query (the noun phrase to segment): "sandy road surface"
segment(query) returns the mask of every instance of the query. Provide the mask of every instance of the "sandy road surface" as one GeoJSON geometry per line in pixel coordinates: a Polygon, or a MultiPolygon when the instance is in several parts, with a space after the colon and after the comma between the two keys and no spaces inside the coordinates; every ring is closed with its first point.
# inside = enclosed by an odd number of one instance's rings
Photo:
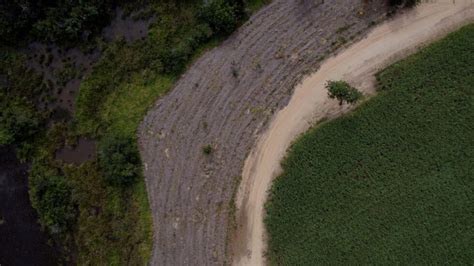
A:
{"type": "Polygon", "coordinates": [[[364,36],[372,22],[384,19],[385,10],[384,1],[374,0],[370,5],[362,6],[363,1],[344,0],[319,1],[313,0],[275,0],[256,14],[226,41],[197,60],[180,79],[170,93],[160,99],[147,115],[139,129],[139,143],[144,166],[144,173],[153,216],[154,244],[151,265],[223,265],[233,255],[227,247],[232,227],[232,199],[245,159],[256,142],[259,134],[268,127],[268,123],[273,113],[284,107],[288,103],[296,83],[300,81],[305,73],[310,73],[317,69],[322,58],[350,39],[358,39],[364,36]],[[202,146],[211,144],[214,150],[210,156],[203,155],[202,146]]]}
{"type": "Polygon", "coordinates": [[[259,139],[258,144],[246,160],[243,172],[241,184],[236,201],[238,212],[237,216],[241,226],[237,232],[234,265],[261,265],[265,263],[264,252],[266,239],[263,221],[264,211],[264,204],[272,179],[281,172],[280,163],[292,141],[300,134],[321,118],[335,116],[349,110],[345,108],[340,109],[337,100],[330,100],[324,87],[327,80],[335,80],[344,79],[356,86],[367,94],[374,93],[374,74],[379,70],[396,59],[402,57],[415,50],[419,46],[440,37],[464,24],[474,21],[474,1],[438,1],[422,4],[414,10],[401,15],[374,28],[366,38],[355,44],[340,54],[325,61],[317,72],[304,79],[302,83],[296,87],[295,91],[288,105],[275,116],[266,132],[259,139]]]}

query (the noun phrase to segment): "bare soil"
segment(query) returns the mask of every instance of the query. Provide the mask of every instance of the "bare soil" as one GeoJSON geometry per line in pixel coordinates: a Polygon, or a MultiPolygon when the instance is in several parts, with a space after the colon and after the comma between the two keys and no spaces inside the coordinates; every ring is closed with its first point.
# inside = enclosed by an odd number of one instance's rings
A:
{"type": "Polygon", "coordinates": [[[297,136],[322,119],[335,117],[350,110],[350,106],[339,106],[338,100],[333,100],[328,97],[325,87],[327,80],[346,80],[366,94],[370,95],[375,92],[375,73],[396,60],[416,50],[420,46],[443,36],[449,32],[470,22],[474,21],[474,3],[470,1],[456,1],[456,5],[450,1],[437,1],[439,2],[422,4],[414,10],[395,17],[372,30],[367,37],[336,56],[325,61],[317,72],[305,78],[301,84],[297,86],[289,104],[275,116],[266,132],[261,137],[259,141],[246,161],[237,200],[239,228],[235,242],[236,253],[234,257],[234,265],[263,265],[265,261],[266,237],[264,225],[264,205],[271,182],[281,171],[280,163],[291,143],[297,136]]]}
{"type": "Polygon", "coordinates": [[[360,39],[373,24],[384,19],[386,12],[384,1],[375,1],[364,7],[360,1],[335,0],[331,1],[288,0],[276,0],[261,10],[219,47],[208,52],[193,64],[177,83],[169,94],[157,101],[144,120],[139,131],[139,142],[144,165],[144,170],[154,221],[154,247],[151,265],[219,265],[232,262],[232,248],[228,248],[228,240],[233,238],[233,196],[240,178],[245,159],[256,142],[258,137],[268,126],[268,121],[275,112],[286,106],[295,87],[302,77],[318,68],[323,58],[338,50],[352,40],[360,39]],[[212,145],[213,149],[210,155],[203,154],[203,147],[207,145],[212,145]]]}

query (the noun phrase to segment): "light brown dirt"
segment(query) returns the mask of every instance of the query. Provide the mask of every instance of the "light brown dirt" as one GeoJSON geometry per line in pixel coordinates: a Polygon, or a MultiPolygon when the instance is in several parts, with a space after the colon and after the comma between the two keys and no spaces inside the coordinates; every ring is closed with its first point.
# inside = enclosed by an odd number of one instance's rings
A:
{"type": "Polygon", "coordinates": [[[363,36],[372,22],[382,20],[385,14],[384,1],[375,1],[365,9],[360,4],[364,1],[340,0],[323,1],[308,0],[275,0],[260,11],[219,47],[208,52],[195,62],[181,78],[170,93],[159,100],[147,115],[140,128],[139,135],[140,150],[144,163],[144,172],[153,215],[154,231],[154,246],[151,265],[220,265],[230,261],[231,254],[226,247],[232,226],[232,198],[246,158],[260,133],[267,128],[270,117],[287,104],[295,86],[305,74],[317,69],[322,58],[339,47],[345,41],[363,36]],[[214,149],[210,157],[203,154],[202,147],[210,143],[214,149]]]}
{"type": "Polygon", "coordinates": [[[264,204],[273,178],[281,172],[280,163],[292,141],[299,135],[320,119],[336,116],[349,110],[347,106],[341,108],[336,100],[329,99],[325,86],[327,80],[347,80],[368,95],[374,94],[375,82],[374,74],[381,69],[401,57],[406,56],[420,46],[440,37],[453,30],[463,25],[474,21],[474,6],[473,1],[458,1],[436,1],[436,3],[426,3],[409,12],[403,14],[378,26],[370,32],[366,38],[358,42],[340,54],[325,61],[317,72],[304,79],[302,83],[298,85],[288,105],[276,114],[267,131],[260,137],[257,145],[245,162],[241,184],[237,198],[238,216],[241,222],[235,246],[237,250],[233,262],[237,265],[262,265],[266,262],[264,257],[266,238],[263,220],[264,216],[264,204]]]}

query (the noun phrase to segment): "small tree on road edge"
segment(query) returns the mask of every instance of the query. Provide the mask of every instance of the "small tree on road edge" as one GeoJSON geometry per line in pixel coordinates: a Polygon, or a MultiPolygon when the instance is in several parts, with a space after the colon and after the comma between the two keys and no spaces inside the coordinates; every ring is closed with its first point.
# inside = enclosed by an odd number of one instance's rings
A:
{"type": "Polygon", "coordinates": [[[344,101],[350,104],[354,104],[355,103],[362,97],[362,93],[348,84],[347,82],[343,81],[328,81],[326,85],[326,89],[328,90],[328,95],[331,99],[335,98],[339,100],[339,105],[342,105],[344,101]]]}

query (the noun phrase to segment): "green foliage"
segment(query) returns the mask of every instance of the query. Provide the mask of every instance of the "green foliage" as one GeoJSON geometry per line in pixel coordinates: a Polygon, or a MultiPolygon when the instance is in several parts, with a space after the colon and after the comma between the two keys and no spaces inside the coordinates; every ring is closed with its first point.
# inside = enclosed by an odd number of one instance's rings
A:
{"type": "Polygon", "coordinates": [[[65,173],[73,188],[73,198],[78,207],[77,231],[75,233],[75,243],[78,251],[77,260],[78,265],[107,265],[114,263],[122,265],[145,265],[150,256],[152,236],[151,225],[151,217],[143,177],[129,189],[125,191],[120,188],[112,187],[107,184],[96,162],[87,162],[78,167],[69,166],[65,168],[65,173]]]}
{"type": "Polygon", "coordinates": [[[80,123],[80,127],[87,128],[87,132],[82,131],[81,133],[86,133],[93,134],[97,132],[99,128],[100,122],[98,115],[101,106],[106,96],[123,81],[128,79],[131,71],[136,70],[137,60],[133,49],[126,49],[124,41],[118,41],[109,46],[102,56],[99,62],[94,66],[93,73],[89,76],[81,83],[80,92],[76,99],[76,116],[80,123]]]}
{"type": "Polygon", "coordinates": [[[108,131],[119,133],[131,136],[134,136],[138,127],[142,120],[145,113],[158,97],[164,94],[170,89],[176,78],[165,76],[159,76],[144,83],[142,79],[136,78],[129,84],[122,85],[109,95],[104,103],[103,108],[99,114],[102,122],[100,123],[108,125],[108,131]]]}
{"type": "Polygon", "coordinates": [[[63,86],[64,86],[71,80],[77,77],[80,73],[80,69],[76,68],[72,63],[67,63],[60,69],[54,72],[54,74],[57,80],[58,85],[63,86]]]}
{"type": "Polygon", "coordinates": [[[4,0],[0,6],[0,43],[6,43],[13,44],[19,39],[21,39],[21,35],[30,30],[31,26],[34,22],[40,15],[40,9],[35,1],[31,1],[25,0],[26,1],[4,0]]]}
{"type": "MultiPolygon", "coordinates": [[[[136,131],[146,112],[156,99],[168,91],[187,66],[203,52],[219,43],[223,35],[199,18],[201,7],[201,1],[160,1],[153,5],[156,21],[149,29],[147,38],[130,43],[118,41],[107,46],[100,61],[96,64],[92,72],[81,84],[79,95],[76,101],[76,115],[80,134],[94,135],[100,139],[99,164],[83,166],[76,170],[68,171],[68,175],[73,180],[75,189],[81,187],[82,192],[74,192],[80,211],[76,244],[78,248],[78,264],[127,264],[138,265],[146,263],[150,257],[152,244],[152,221],[144,181],[135,159],[129,160],[122,150],[129,150],[132,157],[136,149],[136,131]],[[131,180],[137,180],[126,189],[99,180],[113,180],[119,176],[122,171],[133,173],[135,168],[138,175],[131,180]],[[123,144],[113,145],[116,141],[109,138],[119,135],[126,145],[133,143],[133,147],[119,148],[123,144]],[[104,146],[113,147],[108,149],[115,157],[103,154],[104,146]]],[[[252,1],[254,10],[266,1],[252,1]]],[[[113,183],[123,183],[120,177],[118,181],[113,183]]]]}
{"type": "Polygon", "coordinates": [[[67,4],[63,4],[46,10],[45,18],[36,22],[33,26],[33,31],[36,37],[47,40],[52,41],[69,40],[67,41],[80,39],[80,35],[86,33],[91,28],[97,27],[94,24],[100,21],[100,16],[104,14],[104,12],[99,13],[99,10],[103,7],[101,1],[68,1],[67,4]]]}
{"type": "Polygon", "coordinates": [[[347,264],[470,264],[474,259],[473,249],[474,241],[472,204],[474,200],[472,190],[474,186],[472,157],[474,158],[473,139],[474,111],[473,107],[474,85],[474,25],[472,24],[404,60],[395,64],[378,74],[381,92],[350,115],[333,120],[310,130],[295,143],[283,163],[284,173],[275,180],[267,207],[267,217],[265,221],[269,234],[269,257],[272,264],[282,265],[347,264]]]}
{"type": "Polygon", "coordinates": [[[246,8],[248,11],[249,15],[252,14],[257,11],[264,6],[270,3],[272,1],[270,0],[246,0],[245,3],[246,8]]]}
{"type": "Polygon", "coordinates": [[[141,167],[140,168],[141,163],[135,139],[130,137],[125,137],[117,135],[107,135],[101,139],[101,142],[99,148],[99,158],[100,166],[108,183],[114,186],[123,187],[129,186],[136,181],[140,173],[141,167]]]}
{"type": "Polygon", "coordinates": [[[213,149],[211,145],[206,145],[202,147],[202,150],[205,155],[210,155],[212,153],[213,149]]]}
{"type": "Polygon", "coordinates": [[[326,87],[328,91],[328,94],[331,99],[336,98],[339,100],[339,103],[341,106],[344,101],[350,104],[356,103],[362,96],[362,94],[356,89],[350,86],[347,82],[343,81],[328,81],[326,87]]]}
{"type": "MultiPolygon", "coordinates": [[[[88,161],[79,166],[71,165],[63,165],[54,158],[55,152],[66,141],[68,128],[63,124],[53,124],[45,136],[38,139],[30,151],[33,155],[32,168],[30,175],[30,195],[33,206],[37,211],[41,224],[47,228],[49,232],[53,234],[55,242],[65,250],[64,257],[74,257],[78,265],[100,264],[124,264],[143,265],[149,260],[151,252],[152,230],[151,214],[143,178],[141,174],[139,162],[135,165],[137,172],[133,183],[128,184],[126,190],[121,186],[110,185],[104,173],[97,160],[88,161]],[[67,250],[75,250],[75,254],[69,254],[67,250]]],[[[111,147],[110,151],[118,151],[120,160],[125,157],[139,157],[135,150],[131,150],[130,146],[135,146],[135,140],[122,145],[116,145],[121,141],[114,141],[113,137],[103,137],[103,146],[111,147]]],[[[117,163],[116,154],[111,153],[112,163],[117,163]]],[[[129,160],[124,165],[133,161],[129,160]]]]}
{"type": "Polygon", "coordinates": [[[0,114],[0,145],[18,143],[33,136],[38,130],[40,122],[35,109],[20,99],[16,98],[12,99],[0,92],[0,104],[2,111],[0,114]]]}
{"type": "MultiPolygon", "coordinates": [[[[122,40],[108,45],[99,61],[95,66],[93,71],[81,84],[79,95],[76,99],[76,116],[79,122],[79,131],[83,134],[98,136],[102,135],[117,123],[124,124],[125,113],[115,108],[116,101],[121,101],[122,106],[133,107],[127,111],[133,118],[133,125],[137,125],[154,99],[168,91],[172,86],[173,82],[178,78],[185,68],[196,56],[211,44],[216,46],[218,38],[230,32],[222,32],[203,20],[202,13],[206,6],[220,7],[232,9],[237,24],[244,18],[242,1],[223,1],[219,0],[209,2],[203,5],[199,2],[156,3],[153,6],[157,21],[150,27],[148,37],[129,44],[122,40]],[[134,105],[132,99],[141,98],[142,105],[134,105]]],[[[256,9],[266,1],[251,1],[247,4],[256,9]]]]}
{"type": "Polygon", "coordinates": [[[39,100],[44,93],[41,84],[41,77],[32,71],[26,68],[24,62],[25,58],[16,53],[5,48],[1,48],[0,63],[0,79],[4,79],[0,84],[0,119],[0,145],[11,144],[18,144],[24,141],[30,140],[39,129],[46,115],[38,106],[39,100]]]}
{"type": "Polygon", "coordinates": [[[65,233],[75,221],[76,211],[71,198],[71,188],[67,181],[57,168],[52,167],[48,162],[47,156],[43,154],[38,157],[33,163],[29,178],[30,193],[30,197],[33,207],[37,210],[41,224],[47,227],[51,233],[56,234],[65,233]]]}
{"type": "MultiPolygon", "coordinates": [[[[106,99],[111,95],[118,96],[117,91],[129,94],[134,88],[153,87],[152,89],[139,90],[143,92],[152,91],[157,95],[149,99],[152,103],[153,99],[170,89],[174,79],[180,75],[191,58],[202,45],[211,38],[212,33],[208,26],[196,22],[195,14],[197,7],[191,5],[188,11],[184,6],[182,10],[164,8],[157,13],[158,20],[150,30],[148,38],[128,44],[123,41],[118,41],[108,46],[99,62],[95,65],[93,73],[82,82],[76,103],[77,109],[77,117],[80,122],[80,130],[82,134],[101,135],[106,129],[107,125],[102,124],[100,114],[111,107],[103,104],[109,103],[106,99]],[[163,85],[155,83],[159,80],[163,81],[163,85]]],[[[145,105],[145,110],[139,110],[140,120],[149,105],[145,105]]]]}
{"type": "MultiPolygon", "coordinates": [[[[113,264],[145,265],[150,258],[152,243],[152,220],[135,139],[136,130],[145,113],[157,98],[166,93],[188,65],[208,48],[216,46],[228,32],[230,24],[234,29],[244,16],[243,1],[229,1],[232,11],[232,19],[239,19],[226,25],[217,25],[213,28],[199,17],[202,1],[153,1],[146,4],[147,14],[155,14],[156,22],[150,27],[148,37],[131,43],[120,40],[106,45],[101,58],[92,71],[81,83],[79,95],[76,99],[75,120],[70,128],[54,125],[47,133],[41,128],[50,114],[46,110],[50,99],[41,78],[25,67],[25,58],[9,51],[0,53],[1,118],[0,138],[3,143],[16,143],[18,156],[25,160],[32,160],[32,170],[30,174],[31,198],[40,218],[40,222],[54,234],[55,242],[77,252],[73,256],[79,265],[96,264],[100,265],[113,264]],[[70,135],[91,135],[99,141],[99,158],[78,166],[64,165],[55,159],[55,153],[70,135]]],[[[21,1],[7,0],[8,5],[0,6],[0,42],[16,46],[21,41],[36,39],[74,46],[78,41],[90,39],[107,21],[113,1],[80,0],[64,1],[21,1]]],[[[60,85],[64,85],[80,71],[71,64],[55,74],[60,85]]],[[[39,59],[45,66],[52,60],[50,55],[39,59]]],[[[254,9],[266,1],[251,1],[254,9]]],[[[129,7],[136,7],[136,3],[131,3],[129,7]]]]}
{"type": "Polygon", "coordinates": [[[200,16],[201,20],[209,25],[214,32],[218,34],[228,34],[232,32],[237,26],[241,18],[243,4],[238,5],[239,1],[221,0],[209,0],[204,3],[201,9],[200,16]]]}
{"type": "Polygon", "coordinates": [[[72,42],[86,39],[101,29],[108,21],[110,17],[111,9],[115,1],[111,0],[104,1],[94,0],[45,1],[39,1],[25,0],[21,1],[11,0],[6,0],[0,7],[0,42],[12,44],[19,41],[23,41],[31,35],[36,39],[46,41],[63,42],[72,42]]]}

